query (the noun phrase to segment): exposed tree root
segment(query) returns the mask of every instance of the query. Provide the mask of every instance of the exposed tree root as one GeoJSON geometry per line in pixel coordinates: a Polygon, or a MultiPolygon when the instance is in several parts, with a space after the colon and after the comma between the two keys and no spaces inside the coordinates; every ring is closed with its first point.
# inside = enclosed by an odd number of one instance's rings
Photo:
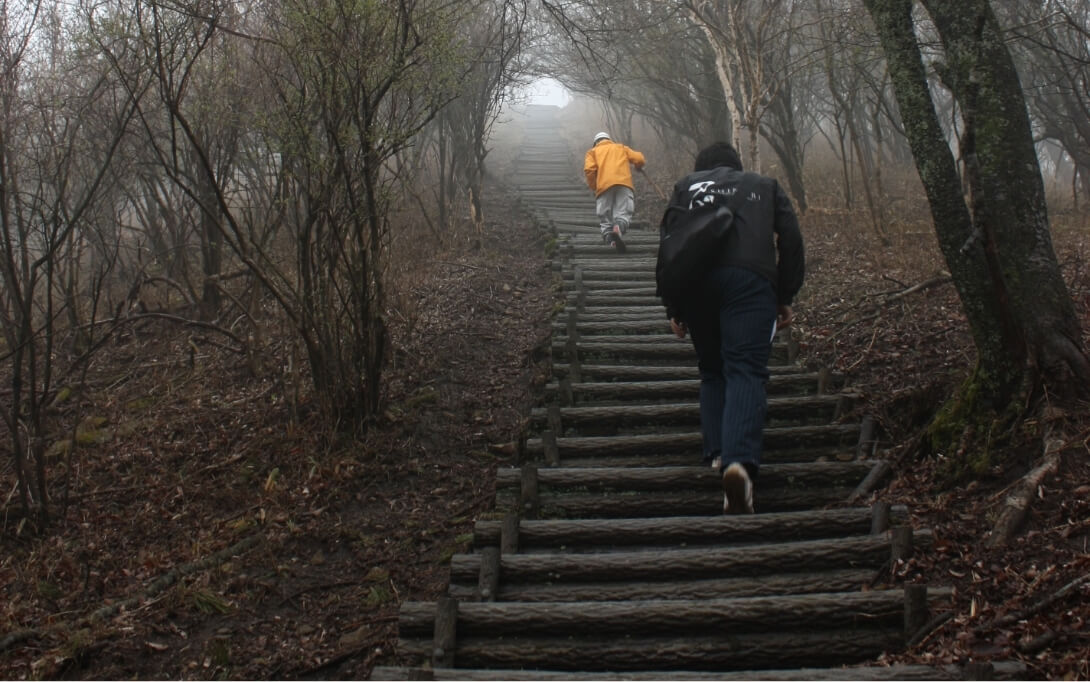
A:
{"type": "Polygon", "coordinates": [[[1064,444],[1060,438],[1046,439],[1043,461],[1018,482],[1004,500],[1003,510],[994,528],[986,540],[987,547],[998,547],[1006,545],[1014,538],[1028,514],[1032,502],[1043,479],[1048,475],[1055,472],[1058,467],[1060,450],[1064,444]]]}
{"type": "Polygon", "coordinates": [[[1090,583],[1090,574],[1086,574],[1068,583],[1055,592],[1044,597],[1028,607],[1015,612],[1006,614],[992,622],[977,627],[974,632],[978,634],[984,633],[992,629],[1010,626],[1022,620],[1028,619],[1048,608],[1053,604],[1090,583]]]}
{"type": "MultiPolygon", "coordinates": [[[[880,299],[871,303],[869,312],[846,322],[831,335],[828,340],[832,341],[856,325],[879,318],[883,313],[885,308],[913,294],[928,290],[937,286],[952,282],[952,277],[945,272],[935,277],[904,288],[900,290],[883,292],[873,295],[880,299]]],[[[862,305],[862,301],[857,306],[862,305]]]]}
{"type": "Polygon", "coordinates": [[[954,615],[954,611],[946,611],[935,616],[916,633],[912,636],[906,644],[906,649],[912,649],[925,641],[948,621],[952,619],[954,615]]]}

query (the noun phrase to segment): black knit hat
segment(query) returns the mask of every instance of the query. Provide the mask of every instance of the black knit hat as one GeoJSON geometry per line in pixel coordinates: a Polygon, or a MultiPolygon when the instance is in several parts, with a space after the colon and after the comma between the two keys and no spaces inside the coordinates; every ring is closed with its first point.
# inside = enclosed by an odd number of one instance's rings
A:
{"type": "Polygon", "coordinates": [[[739,154],[728,142],[716,142],[702,149],[696,156],[694,167],[695,171],[709,170],[721,166],[727,166],[739,170],[743,168],[739,154]]]}

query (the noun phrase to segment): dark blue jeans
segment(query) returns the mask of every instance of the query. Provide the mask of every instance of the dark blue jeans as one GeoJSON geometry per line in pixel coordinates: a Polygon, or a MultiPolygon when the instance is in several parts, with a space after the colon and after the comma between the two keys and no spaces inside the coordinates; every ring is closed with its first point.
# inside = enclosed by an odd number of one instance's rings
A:
{"type": "Polygon", "coordinates": [[[701,378],[700,395],[701,424],[705,459],[721,457],[721,468],[738,461],[742,463],[752,478],[756,477],[760,463],[763,431],[767,409],[766,387],[772,335],[777,312],[777,300],[773,285],[761,275],[746,269],[723,266],[709,272],[690,301],[684,305],[684,316],[697,354],[701,378]]]}

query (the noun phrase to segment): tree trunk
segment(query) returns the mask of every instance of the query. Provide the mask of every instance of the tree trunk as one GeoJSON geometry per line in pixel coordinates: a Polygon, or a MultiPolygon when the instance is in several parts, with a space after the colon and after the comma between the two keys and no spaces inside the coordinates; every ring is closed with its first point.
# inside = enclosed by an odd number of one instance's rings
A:
{"type": "Polygon", "coordinates": [[[962,152],[966,165],[974,224],[983,241],[999,295],[1004,298],[1014,319],[1010,346],[1024,346],[1024,359],[1032,373],[1034,386],[1049,376],[1051,389],[1073,384],[1082,389],[1090,379],[1090,364],[1082,347],[1080,326],[1052,246],[1043,181],[1018,73],[994,14],[987,0],[969,0],[959,3],[922,0],[940,33],[950,67],[948,74],[965,120],[966,133],[962,152]]]}
{"type": "Polygon", "coordinates": [[[703,31],[715,57],[715,69],[730,118],[731,123],[730,132],[730,141],[736,144],[740,144],[743,138],[742,131],[742,116],[734,96],[734,85],[730,69],[730,56],[726,49],[719,40],[705,18],[695,9],[690,6],[690,13],[693,20],[703,31]]]}
{"type": "Polygon", "coordinates": [[[218,200],[220,189],[217,185],[218,181],[210,167],[201,173],[201,161],[196,151],[190,148],[186,154],[188,167],[199,170],[194,172],[199,216],[198,236],[201,255],[201,295],[198,313],[201,320],[214,320],[219,313],[223,297],[215,280],[221,273],[223,256],[223,230],[220,207],[218,200]]]}
{"type": "Polygon", "coordinates": [[[764,173],[763,163],[760,152],[759,137],[759,119],[754,115],[747,123],[744,128],[746,132],[747,150],[746,155],[746,167],[756,172],[760,173],[764,173]]]}
{"type": "MultiPolygon", "coordinates": [[[[857,158],[862,174],[861,182],[864,198],[875,234],[885,247],[889,247],[891,242],[886,232],[884,219],[880,206],[881,199],[880,190],[876,191],[872,184],[878,177],[880,163],[874,163],[874,155],[870,153],[864,148],[861,134],[854,122],[854,115],[848,118],[848,122],[851,144],[857,158]]],[[[853,114],[858,110],[853,106],[851,110],[853,114]]]]}
{"type": "Polygon", "coordinates": [[[968,176],[971,207],[966,204],[957,167],[932,101],[912,19],[912,0],[865,0],[865,5],[876,23],[909,142],[930,204],[938,239],[963,305],[978,353],[977,364],[969,380],[932,426],[933,447],[947,448],[958,441],[969,427],[980,426],[983,434],[992,418],[1008,419],[1021,412],[1026,390],[1039,390],[1046,375],[1053,389],[1080,387],[1090,380],[1090,366],[1080,342],[1081,334],[1051,246],[1042,184],[1018,76],[986,0],[947,3],[924,0],[946,48],[945,82],[952,87],[964,117],[963,155],[971,170],[968,176]]]}
{"type": "Polygon", "coordinates": [[[793,95],[790,81],[786,80],[783,85],[774,95],[768,108],[768,112],[772,116],[766,116],[762,133],[765,139],[773,149],[782,166],[783,173],[799,214],[805,214],[808,208],[808,204],[803,174],[804,162],[804,153],[794,115],[793,95]]]}

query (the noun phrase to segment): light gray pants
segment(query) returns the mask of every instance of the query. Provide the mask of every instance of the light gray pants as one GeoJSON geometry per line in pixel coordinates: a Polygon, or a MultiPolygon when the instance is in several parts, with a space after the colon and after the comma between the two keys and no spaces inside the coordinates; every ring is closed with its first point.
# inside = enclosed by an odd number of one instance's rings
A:
{"type": "Polygon", "coordinates": [[[603,236],[611,231],[614,224],[619,225],[622,234],[626,233],[634,212],[634,193],[631,188],[621,185],[615,185],[602,192],[596,199],[596,211],[600,224],[601,232],[603,236]]]}

